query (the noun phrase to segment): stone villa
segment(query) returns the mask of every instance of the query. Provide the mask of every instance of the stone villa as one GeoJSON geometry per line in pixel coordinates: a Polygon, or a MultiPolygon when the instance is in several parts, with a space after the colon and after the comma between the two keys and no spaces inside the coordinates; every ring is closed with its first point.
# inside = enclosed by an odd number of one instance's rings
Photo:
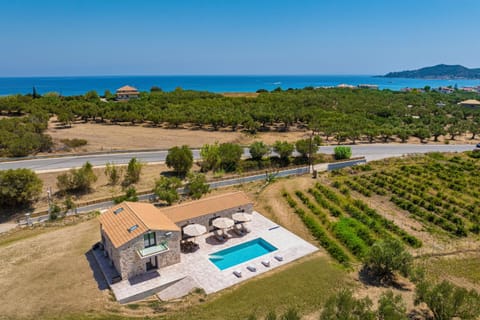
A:
{"type": "Polygon", "coordinates": [[[200,224],[206,227],[208,232],[213,230],[212,221],[219,217],[226,217],[231,218],[235,212],[242,212],[253,213],[253,204],[243,192],[236,192],[214,196],[169,207],[157,208],[153,204],[134,202],[124,202],[113,207],[99,217],[100,222],[101,242],[105,255],[118,272],[122,279],[128,279],[145,273],[150,270],[172,265],[181,262],[180,243],[183,237],[182,228],[193,223],[200,224]]]}

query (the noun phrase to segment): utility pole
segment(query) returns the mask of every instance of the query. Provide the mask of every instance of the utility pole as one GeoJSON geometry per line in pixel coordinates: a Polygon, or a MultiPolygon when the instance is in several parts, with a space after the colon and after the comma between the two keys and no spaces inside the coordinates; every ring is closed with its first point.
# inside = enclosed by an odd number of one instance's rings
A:
{"type": "Polygon", "coordinates": [[[309,148],[309,168],[310,172],[315,176],[312,177],[316,178],[314,171],[312,154],[313,152],[313,138],[314,132],[313,129],[310,135],[309,148]]]}
{"type": "Polygon", "coordinates": [[[50,218],[51,210],[51,200],[52,194],[51,187],[49,187],[47,191],[48,208],[48,214],[50,218]]]}

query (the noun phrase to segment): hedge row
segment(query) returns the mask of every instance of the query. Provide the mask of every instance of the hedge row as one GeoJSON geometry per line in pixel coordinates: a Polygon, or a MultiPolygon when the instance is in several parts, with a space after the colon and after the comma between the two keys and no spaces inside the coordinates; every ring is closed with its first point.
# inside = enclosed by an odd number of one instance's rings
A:
{"type": "Polygon", "coordinates": [[[345,183],[349,188],[360,193],[361,194],[367,197],[371,197],[372,195],[372,191],[355,182],[351,180],[346,180],[345,183]]]}
{"type": "Polygon", "coordinates": [[[326,214],[311,202],[309,198],[302,193],[303,192],[296,190],[298,191],[295,191],[296,196],[301,200],[303,204],[307,206],[310,210],[313,213],[317,216],[322,223],[327,229],[330,228],[330,222],[328,219],[326,214]]]}
{"type": "Polygon", "coordinates": [[[418,248],[422,246],[422,242],[417,238],[409,234],[404,230],[397,226],[393,221],[389,220],[382,216],[373,209],[371,208],[361,200],[354,200],[352,204],[361,210],[384,227],[386,229],[400,237],[401,240],[408,245],[414,248],[418,248]]]}
{"type": "Polygon", "coordinates": [[[297,204],[291,197],[288,193],[284,192],[283,195],[287,202],[290,206],[301,219],[305,225],[310,231],[314,237],[318,240],[322,247],[336,260],[340,263],[345,266],[350,266],[350,260],[348,256],[341,247],[336,244],[327,234],[324,230],[322,226],[316,220],[316,219],[305,213],[303,209],[299,208],[297,204]]]}
{"type": "Polygon", "coordinates": [[[339,217],[343,215],[342,211],[335,205],[332,204],[324,198],[322,194],[321,194],[317,191],[313,189],[309,189],[308,192],[313,195],[317,203],[327,210],[329,210],[330,214],[335,217],[339,217]]]}
{"type": "Polygon", "coordinates": [[[368,248],[364,241],[358,236],[356,232],[357,230],[351,227],[350,223],[349,218],[340,218],[340,220],[333,226],[332,231],[336,238],[344,244],[356,257],[361,258],[365,257],[368,252],[368,248]]]}
{"type": "Polygon", "coordinates": [[[466,236],[466,231],[464,226],[458,226],[441,217],[423,210],[418,206],[414,204],[407,200],[392,196],[391,201],[395,204],[400,208],[407,211],[412,214],[424,220],[432,223],[439,226],[439,227],[448,232],[457,236],[466,236]]]}

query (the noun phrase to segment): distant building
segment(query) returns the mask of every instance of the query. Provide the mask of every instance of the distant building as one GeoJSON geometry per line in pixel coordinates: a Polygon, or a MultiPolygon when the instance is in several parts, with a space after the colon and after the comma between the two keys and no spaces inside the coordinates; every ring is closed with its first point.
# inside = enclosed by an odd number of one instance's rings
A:
{"type": "Polygon", "coordinates": [[[337,88],[352,89],[356,89],[356,87],[352,85],[346,84],[341,84],[337,85],[337,88]]]}
{"type": "Polygon", "coordinates": [[[478,92],[478,89],[474,87],[463,87],[459,90],[466,92],[470,92],[474,93],[478,92]]]}
{"type": "Polygon", "coordinates": [[[438,89],[434,89],[434,90],[439,92],[442,93],[449,94],[454,92],[455,90],[453,88],[449,87],[439,87],[438,89]]]}
{"type": "Polygon", "coordinates": [[[463,101],[457,104],[465,107],[469,107],[473,108],[476,107],[480,107],[480,101],[472,99],[468,99],[468,100],[463,101]]]}
{"type": "Polygon", "coordinates": [[[378,85],[366,84],[360,84],[359,83],[358,88],[365,89],[371,89],[378,90],[378,85]]]}
{"type": "Polygon", "coordinates": [[[131,86],[127,85],[116,90],[116,100],[121,101],[127,101],[131,99],[135,99],[139,97],[139,91],[135,88],[131,86]]]}

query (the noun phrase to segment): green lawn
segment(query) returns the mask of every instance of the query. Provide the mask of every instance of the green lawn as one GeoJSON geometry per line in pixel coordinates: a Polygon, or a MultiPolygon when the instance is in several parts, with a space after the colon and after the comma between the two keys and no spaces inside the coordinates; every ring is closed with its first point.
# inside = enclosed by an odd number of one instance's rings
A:
{"type": "MultiPolygon", "coordinates": [[[[191,306],[177,306],[175,311],[170,311],[165,315],[160,314],[156,317],[152,317],[148,319],[166,319],[170,320],[183,319],[189,320],[214,319],[245,319],[253,313],[260,319],[266,315],[270,310],[275,310],[278,314],[293,306],[303,314],[308,314],[321,308],[328,297],[337,289],[342,286],[348,286],[353,284],[347,282],[347,271],[326,257],[312,257],[299,262],[295,262],[290,266],[286,266],[284,270],[274,272],[270,275],[260,276],[237,286],[206,297],[204,302],[191,306]]],[[[125,320],[130,318],[111,313],[107,314],[62,315],[62,319],[112,319],[125,320]]]]}
{"type": "Polygon", "coordinates": [[[446,276],[451,276],[463,279],[477,286],[480,282],[480,256],[473,256],[457,258],[450,257],[440,258],[432,258],[421,262],[426,268],[429,275],[435,278],[442,278],[446,276]]]}
{"type": "Polygon", "coordinates": [[[264,316],[268,311],[275,310],[278,314],[290,307],[295,307],[304,314],[319,309],[332,292],[339,287],[346,284],[346,277],[348,273],[325,257],[316,257],[296,264],[284,270],[265,277],[251,280],[247,283],[221,293],[215,298],[202,304],[171,316],[170,319],[244,319],[253,313],[259,316],[264,316]]]}

